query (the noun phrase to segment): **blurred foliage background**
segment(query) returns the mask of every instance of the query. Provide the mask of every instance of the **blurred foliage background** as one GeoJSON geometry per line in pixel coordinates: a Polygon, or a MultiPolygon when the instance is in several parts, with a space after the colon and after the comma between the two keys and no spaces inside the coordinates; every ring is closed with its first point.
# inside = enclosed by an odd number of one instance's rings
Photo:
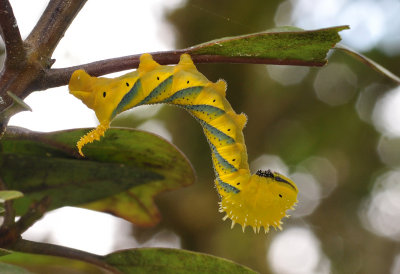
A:
{"type": "MultiPolygon", "coordinates": [[[[267,235],[254,233],[248,228],[244,234],[239,226],[231,230],[230,223],[221,221],[223,214],[218,213],[218,194],[213,188],[214,176],[209,148],[199,124],[182,109],[168,106],[146,108],[139,112],[124,113],[114,120],[113,125],[162,131],[187,155],[196,170],[198,179],[195,185],[161,195],[157,200],[163,219],[154,229],[133,227],[133,236],[139,246],[150,241],[166,242],[189,250],[198,251],[230,259],[262,273],[400,273],[400,111],[400,89],[392,82],[358,61],[339,51],[331,51],[327,67],[319,68],[233,64],[199,64],[197,68],[211,80],[225,79],[228,84],[227,98],[238,113],[243,112],[248,115],[248,123],[244,131],[252,171],[270,168],[289,175],[299,186],[299,204],[289,219],[284,219],[283,231],[270,231],[267,235]]],[[[400,76],[400,4],[397,0],[319,1],[304,0],[266,1],[258,0],[236,1],[186,0],[176,9],[167,11],[165,15],[174,28],[176,36],[176,48],[182,48],[218,38],[261,31],[278,26],[289,25],[310,29],[349,24],[352,29],[339,33],[345,38],[343,42],[362,52],[394,73],[400,76]]]]}
{"type": "MultiPolygon", "coordinates": [[[[287,174],[297,183],[300,190],[298,207],[284,223],[283,231],[257,235],[248,229],[244,234],[237,225],[232,231],[229,223],[221,221],[222,215],[217,212],[218,194],[212,190],[214,177],[208,145],[200,127],[192,117],[179,108],[164,107],[152,118],[154,123],[164,123],[174,142],[189,158],[197,172],[198,180],[195,185],[163,195],[158,201],[163,217],[162,223],[151,231],[135,229],[135,236],[143,241],[161,229],[167,228],[176,232],[181,238],[183,248],[207,253],[227,258],[248,266],[262,273],[397,273],[400,269],[400,173],[398,169],[400,148],[399,129],[392,128],[399,120],[399,113],[393,110],[399,107],[399,88],[376,72],[341,52],[333,51],[330,56],[328,65],[322,68],[291,67],[235,64],[210,64],[198,65],[198,69],[213,81],[223,78],[228,82],[227,97],[236,111],[246,113],[249,120],[244,132],[252,169],[271,168],[287,174]]],[[[179,8],[168,13],[168,20],[175,26],[177,38],[176,47],[183,48],[216,38],[260,31],[280,25],[312,26],[309,16],[302,6],[312,5],[311,1],[264,1],[260,0],[242,1],[206,1],[188,0],[179,8]]],[[[390,32],[387,26],[381,26],[382,37],[374,42],[353,32],[361,29],[356,26],[351,31],[357,40],[353,43],[367,55],[396,74],[400,76],[400,46],[385,47],[381,42],[390,32]]],[[[395,1],[354,1],[368,9],[379,2],[383,11],[392,14],[390,8],[400,10],[395,1]]],[[[113,125],[136,126],[145,120],[123,114],[113,125]]],[[[352,1],[341,1],[338,8],[331,9],[332,17],[349,11],[352,1]]],[[[325,3],[315,4],[313,12],[323,16],[333,1],[320,1],[325,3]]],[[[360,8],[359,20],[365,21],[365,34],[369,32],[367,14],[360,8]]],[[[339,25],[332,21],[317,22],[315,28],[339,25]]],[[[351,22],[341,22],[352,27],[353,17],[343,17],[351,22]]],[[[398,21],[391,21],[392,27],[400,26],[398,21]]],[[[399,39],[395,34],[391,39],[399,39]]]]}

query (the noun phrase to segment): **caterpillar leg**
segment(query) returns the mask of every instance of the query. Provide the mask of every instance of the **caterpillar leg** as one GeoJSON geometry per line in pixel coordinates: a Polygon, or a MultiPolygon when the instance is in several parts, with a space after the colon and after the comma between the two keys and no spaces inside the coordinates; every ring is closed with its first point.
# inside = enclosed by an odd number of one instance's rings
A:
{"type": "Polygon", "coordinates": [[[89,143],[91,143],[96,140],[98,141],[103,135],[104,137],[105,132],[109,127],[109,123],[107,122],[103,122],[96,128],[92,130],[82,137],[80,139],[77,143],[77,147],[80,155],[84,157],[84,155],[82,151],[83,146],[84,146],[89,143]]]}

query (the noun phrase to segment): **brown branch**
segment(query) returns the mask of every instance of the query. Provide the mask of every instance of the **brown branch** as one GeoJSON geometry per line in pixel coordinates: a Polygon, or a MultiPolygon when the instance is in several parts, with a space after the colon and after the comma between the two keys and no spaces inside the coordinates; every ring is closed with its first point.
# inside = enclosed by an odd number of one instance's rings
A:
{"type": "Polygon", "coordinates": [[[36,55],[50,58],[57,45],[77,14],[86,2],[88,0],[71,0],[67,1],[63,0],[51,0],[42,15],[38,22],[26,40],[26,43],[30,45],[35,51],[36,55]]]}
{"type": "MultiPolygon", "coordinates": [[[[68,84],[70,78],[73,72],[78,69],[83,69],[93,76],[99,76],[115,72],[123,71],[124,70],[137,68],[139,64],[140,53],[136,55],[133,55],[109,59],[94,62],[76,66],[58,69],[51,69],[46,72],[43,78],[30,88],[33,90],[43,90],[54,87],[62,86],[68,84]]],[[[157,61],[162,64],[175,64],[179,61],[179,57],[185,50],[178,51],[170,51],[151,53],[155,59],[157,61]]]]}
{"type": "Polygon", "coordinates": [[[32,204],[28,210],[26,214],[25,214],[15,223],[8,227],[0,227],[0,247],[6,247],[12,245],[20,239],[22,233],[24,232],[38,220],[40,219],[47,210],[50,203],[50,199],[48,197],[44,197],[43,199],[38,202],[32,204]]]}
{"type": "MultiPolygon", "coordinates": [[[[4,210],[5,208],[3,223],[0,228],[0,231],[9,229],[15,222],[15,214],[12,200],[9,200],[4,202],[4,210]]],[[[0,190],[7,190],[7,188],[2,178],[0,176],[0,190]]]]}
{"type": "Polygon", "coordinates": [[[21,239],[8,248],[14,251],[37,254],[55,256],[61,257],[78,260],[93,264],[109,271],[113,273],[120,273],[117,269],[111,266],[103,261],[101,256],[86,252],[66,247],[52,244],[35,242],[21,239]]]}
{"type": "MultiPolygon", "coordinates": [[[[109,59],[94,62],[76,66],[58,69],[51,69],[47,70],[43,78],[30,87],[30,91],[37,90],[41,90],[61,86],[68,84],[70,78],[73,72],[78,69],[83,69],[91,75],[94,76],[99,76],[120,71],[137,68],[139,64],[140,53],[136,55],[133,55],[109,59]]],[[[323,66],[326,62],[320,62],[284,59],[274,59],[247,57],[230,57],[218,55],[191,55],[192,58],[195,63],[235,63],[258,64],[292,65],[303,66],[323,66]]],[[[180,55],[184,53],[191,53],[192,48],[185,49],[171,51],[155,52],[150,53],[157,62],[163,65],[172,64],[177,64],[179,61],[180,55]]]]}
{"type": "MultiPolygon", "coordinates": [[[[17,67],[17,69],[11,69],[6,63],[0,77],[0,95],[4,102],[3,104],[0,104],[0,112],[9,107],[12,103],[11,97],[7,96],[7,91],[11,91],[17,96],[23,99],[33,91],[32,85],[44,76],[46,69],[50,68],[54,61],[50,58],[58,43],[63,36],[66,30],[87,0],[51,0],[32,32],[25,41],[24,45],[26,49],[26,63],[17,67]]],[[[2,128],[5,128],[7,121],[0,121],[2,128]]],[[[7,0],[0,0],[4,7],[7,0]]],[[[14,29],[7,25],[7,31],[14,29]]],[[[1,19],[3,19],[3,14],[1,14],[1,19]]]]}
{"type": "Polygon", "coordinates": [[[44,214],[47,210],[50,204],[51,200],[51,199],[47,196],[43,198],[38,202],[33,203],[28,210],[16,223],[17,231],[20,235],[24,232],[43,216],[44,214]]]}
{"type": "Polygon", "coordinates": [[[5,43],[6,51],[6,57],[5,66],[16,68],[24,62],[26,53],[25,52],[20,32],[11,5],[8,0],[0,0],[0,33],[5,43]]]}

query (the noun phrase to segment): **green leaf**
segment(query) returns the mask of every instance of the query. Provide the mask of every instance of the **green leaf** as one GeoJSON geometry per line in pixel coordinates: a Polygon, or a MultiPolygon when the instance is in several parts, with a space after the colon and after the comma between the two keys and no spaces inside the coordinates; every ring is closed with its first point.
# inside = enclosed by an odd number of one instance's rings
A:
{"type": "Polygon", "coordinates": [[[223,38],[204,43],[190,48],[188,52],[192,55],[217,55],[227,57],[232,57],[230,62],[251,63],[252,59],[256,60],[258,64],[263,62],[259,59],[264,59],[265,63],[274,64],[287,64],[298,65],[321,66],[327,62],[326,57],[327,53],[335,44],[341,40],[338,31],[349,29],[348,25],[307,31],[292,27],[287,27],[275,28],[269,31],[240,36],[223,38]]]}
{"type": "Polygon", "coordinates": [[[0,273],[15,274],[24,274],[33,273],[21,267],[13,265],[7,264],[0,262],[0,273]]]}
{"type": "MultiPolygon", "coordinates": [[[[1,267],[6,264],[8,265],[11,264],[22,266],[27,269],[28,269],[34,273],[107,273],[100,270],[100,268],[94,265],[85,262],[67,258],[52,256],[41,255],[24,253],[20,252],[14,252],[7,256],[0,257],[0,273],[15,273],[13,272],[2,272],[3,268],[1,267]]],[[[27,271],[25,272],[14,272],[17,273],[32,273],[27,271]]]]}
{"type": "Polygon", "coordinates": [[[4,203],[6,201],[19,198],[23,196],[23,193],[19,192],[20,191],[10,190],[3,190],[5,191],[0,191],[0,203],[4,203]]]}
{"type": "Polygon", "coordinates": [[[25,212],[33,200],[38,200],[45,196],[49,196],[52,202],[50,209],[56,208],[67,205],[84,205],[85,207],[108,212],[140,225],[153,225],[158,222],[160,217],[153,200],[154,196],[163,191],[173,189],[191,184],[194,180],[194,171],[186,158],[176,147],[157,136],[146,132],[126,129],[110,129],[101,141],[90,144],[85,147],[86,158],[82,159],[78,154],[75,145],[77,140],[86,133],[89,129],[78,129],[47,133],[38,133],[10,127],[0,143],[0,169],[7,188],[21,190],[25,196],[15,201],[16,210],[19,215],[25,212]]]}
{"type": "Polygon", "coordinates": [[[110,265],[115,267],[123,273],[207,273],[256,273],[248,268],[228,260],[209,255],[184,250],[161,248],[142,248],[140,249],[133,249],[116,252],[105,256],[104,261],[110,265]]]}
{"type": "Polygon", "coordinates": [[[32,109],[20,98],[16,95],[10,91],[7,91],[7,95],[13,100],[13,104],[12,105],[1,112],[0,113],[0,123],[4,123],[7,124],[8,119],[12,117],[15,114],[22,111],[32,111],[32,109]]]}

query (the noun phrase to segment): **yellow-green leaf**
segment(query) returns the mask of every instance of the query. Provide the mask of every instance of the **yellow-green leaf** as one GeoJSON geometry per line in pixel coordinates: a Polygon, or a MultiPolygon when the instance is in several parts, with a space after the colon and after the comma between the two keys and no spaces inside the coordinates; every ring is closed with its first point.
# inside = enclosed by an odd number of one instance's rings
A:
{"type": "Polygon", "coordinates": [[[4,191],[0,191],[0,203],[4,203],[6,201],[16,199],[21,197],[24,195],[21,192],[13,190],[2,190],[4,191]]]}
{"type": "Polygon", "coordinates": [[[0,273],[9,274],[30,274],[33,273],[21,267],[13,265],[0,262],[0,273]]]}
{"type": "Polygon", "coordinates": [[[10,127],[0,143],[0,170],[8,189],[15,189],[23,192],[25,196],[15,201],[17,213],[22,214],[32,202],[46,196],[51,198],[51,209],[68,205],[77,206],[82,205],[86,207],[111,213],[141,225],[152,225],[158,222],[160,217],[153,200],[154,196],[160,192],[188,185],[194,181],[194,171],[185,156],[174,146],[156,135],[141,131],[126,129],[110,129],[101,141],[90,144],[85,147],[86,158],[79,157],[75,145],[77,140],[90,129],[78,129],[46,133],[39,133],[10,127]]]}
{"type": "Polygon", "coordinates": [[[11,252],[13,253],[6,256],[0,257],[0,274],[7,273],[13,273],[17,274],[22,273],[37,273],[37,274],[46,273],[52,274],[53,273],[109,273],[103,271],[97,266],[82,261],[61,257],[33,254],[17,252],[11,252]],[[18,264],[18,269],[26,268],[25,272],[2,272],[4,265],[8,266],[12,266],[16,268],[18,264]],[[32,271],[33,272],[28,272],[28,270],[32,271]]]}
{"type": "Polygon", "coordinates": [[[246,267],[225,259],[209,255],[178,249],[156,248],[143,248],[139,249],[133,249],[116,252],[108,255],[104,258],[105,262],[126,274],[131,273],[190,273],[192,274],[199,273],[256,273],[247,267],[246,267]]]}
{"type": "Polygon", "coordinates": [[[193,56],[200,55],[204,55],[209,58],[214,55],[223,56],[226,62],[230,62],[251,63],[253,59],[257,63],[280,64],[305,65],[312,66],[322,66],[327,62],[326,57],[329,50],[337,43],[341,40],[338,32],[350,28],[347,26],[334,27],[314,30],[304,30],[292,27],[287,27],[275,28],[268,31],[233,37],[228,37],[215,40],[208,42],[189,48],[187,52],[193,56]]]}

